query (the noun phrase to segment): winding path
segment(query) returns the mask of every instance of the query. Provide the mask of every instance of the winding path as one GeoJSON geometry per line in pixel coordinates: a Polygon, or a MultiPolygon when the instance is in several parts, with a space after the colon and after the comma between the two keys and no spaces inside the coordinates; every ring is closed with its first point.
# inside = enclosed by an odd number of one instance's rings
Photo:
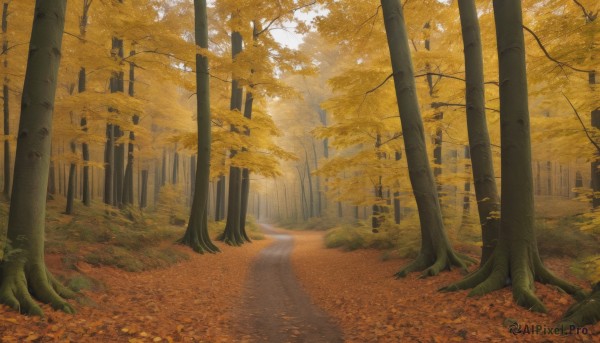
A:
{"type": "Polygon", "coordinates": [[[237,315],[238,319],[240,334],[244,342],[271,342],[275,343],[294,342],[326,343],[343,342],[341,332],[323,312],[312,304],[311,300],[301,287],[292,269],[290,258],[294,243],[292,235],[274,230],[270,225],[263,225],[263,231],[275,239],[275,242],[262,251],[253,265],[246,286],[244,301],[237,315]]]}

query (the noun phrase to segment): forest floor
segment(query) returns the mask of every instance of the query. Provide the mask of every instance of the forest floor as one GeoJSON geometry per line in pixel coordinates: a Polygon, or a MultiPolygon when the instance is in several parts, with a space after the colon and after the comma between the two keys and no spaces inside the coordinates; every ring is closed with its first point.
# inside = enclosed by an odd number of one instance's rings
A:
{"type": "MultiPolygon", "coordinates": [[[[202,255],[194,254],[187,260],[168,268],[141,272],[129,272],[111,267],[95,267],[80,261],[77,268],[88,277],[98,281],[102,286],[102,290],[82,292],[86,297],[78,301],[76,316],[54,311],[48,306],[43,307],[46,318],[22,316],[5,306],[0,307],[0,342],[149,342],[234,342],[238,340],[233,335],[236,324],[233,317],[233,308],[241,302],[243,287],[252,263],[260,251],[269,244],[271,240],[262,240],[236,248],[217,243],[223,253],[202,255]]],[[[51,270],[58,272],[56,256],[47,256],[47,261],[51,270]]],[[[174,247],[184,252],[190,250],[183,247],[174,247]]]]}
{"type": "MultiPolygon", "coordinates": [[[[435,277],[420,279],[418,273],[414,273],[398,281],[392,276],[410,260],[392,259],[383,262],[381,250],[358,250],[347,252],[340,249],[324,249],[323,234],[319,232],[293,232],[297,247],[292,256],[293,267],[300,281],[316,305],[324,309],[342,328],[346,342],[435,342],[461,341],[472,342],[514,342],[520,341],[561,342],[600,342],[600,323],[586,327],[588,334],[562,336],[541,333],[545,329],[552,329],[565,311],[574,301],[570,296],[548,286],[536,283],[536,293],[547,307],[549,313],[543,314],[530,312],[515,304],[510,289],[506,288],[478,298],[469,298],[466,291],[442,294],[438,289],[462,278],[461,271],[444,272],[435,277]],[[519,323],[524,333],[515,336],[508,330],[511,322],[519,323]],[[526,326],[540,327],[540,333],[525,333],[526,326]]],[[[558,275],[589,289],[583,281],[573,277],[569,270],[570,259],[547,259],[545,264],[558,275]]]]}
{"type": "MultiPolygon", "coordinates": [[[[462,278],[460,271],[445,272],[435,278],[419,279],[417,273],[396,281],[392,276],[407,260],[394,259],[382,261],[381,251],[371,250],[346,251],[324,248],[323,232],[275,232],[267,227],[270,238],[235,248],[218,244],[224,253],[213,255],[190,254],[190,258],[165,268],[138,272],[129,272],[111,267],[97,267],[82,261],[77,262],[76,269],[87,277],[97,281],[98,288],[83,291],[84,296],[77,301],[78,313],[74,316],[54,311],[45,305],[46,318],[22,316],[4,306],[0,306],[0,342],[332,342],[436,342],[459,341],[473,342],[550,341],[600,342],[600,324],[586,327],[589,333],[569,336],[548,335],[530,333],[513,336],[508,329],[509,321],[549,330],[573,301],[569,296],[545,285],[537,285],[537,293],[548,308],[548,314],[531,313],[514,304],[509,288],[478,298],[467,298],[466,292],[440,293],[436,289],[462,278]]],[[[550,259],[545,263],[559,275],[585,287],[584,282],[570,276],[568,259],[550,259]]],[[[51,254],[46,257],[49,268],[57,273],[61,271],[60,256],[51,254]]],[[[173,246],[182,253],[190,253],[186,248],[173,246]]]]}

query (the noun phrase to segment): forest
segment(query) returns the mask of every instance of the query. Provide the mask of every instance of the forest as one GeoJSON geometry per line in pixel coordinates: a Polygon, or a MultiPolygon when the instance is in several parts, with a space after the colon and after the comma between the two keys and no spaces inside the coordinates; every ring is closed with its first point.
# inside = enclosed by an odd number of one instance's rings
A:
{"type": "Polygon", "coordinates": [[[600,74],[600,1],[594,0],[25,0],[1,0],[0,75],[3,124],[0,173],[0,342],[427,342],[600,341],[600,74]]]}

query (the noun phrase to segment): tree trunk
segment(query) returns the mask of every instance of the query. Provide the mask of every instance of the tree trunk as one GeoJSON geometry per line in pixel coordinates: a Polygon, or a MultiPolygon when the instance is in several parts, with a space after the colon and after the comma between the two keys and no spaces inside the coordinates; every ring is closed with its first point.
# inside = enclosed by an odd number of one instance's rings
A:
{"type": "MultiPolygon", "coordinates": [[[[592,162],[591,167],[591,173],[593,196],[593,201],[592,199],[593,208],[596,209],[600,208],[600,154],[596,154],[596,160],[592,162]]],[[[600,130],[600,109],[596,109],[591,113],[592,121],[592,127],[600,130]]]]}
{"type": "Polygon", "coordinates": [[[142,170],[141,183],[141,191],[140,204],[140,208],[143,209],[147,207],[147,199],[148,179],[148,170],[142,170]]]}
{"type": "Polygon", "coordinates": [[[225,184],[226,180],[224,175],[220,175],[218,179],[216,188],[215,211],[215,221],[219,222],[224,219],[224,208],[225,188],[225,184]]]}
{"type": "MultiPolygon", "coordinates": [[[[91,194],[90,190],[89,169],[90,168],[88,164],[90,160],[90,156],[89,147],[87,143],[83,142],[82,147],[83,171],[82,200],[84,205],[89,207],[91,204],[91,194]]],[[[78,92],[80,93],[85,92],[86,88],[86,69],[81,67],[79,75],[79,83],[78,92]]],[[[80,121],[80,125],[83,132],[88,133],[87,120],[85,114],[83,114],[80,121]]]]}
{"type": "MultiPolygon", "coordinates": [[[[464,218],[468,217],[470,212],[471,206],[470,198],[471,186],[471,181],[469,175],[468,175],[470,167],[469,163],[467,163],[465,169],[465,171],[467,175],[467,177],[464,184],[463,207],[463,218],[464,218]]],[[[469,151],[469,146],[465,146],[465,159],[471,159],[470,150],[469,151]]]]}
{"type": "Polygon", "coordinates": [[[498,215],[499,209],[499,198],[495,178],[490,140],[486,121],[483,58],[480,32],[476,6],[474,0],[458,0],[463,38],[466,72],[466,83],[467,125],[469,141],[469,146],[476,197],[482,233],[482,247],[481,264],[483,265],[489,258],[497,244],[500,222],[498,215]]]}
{"type": "Polygon", "coordinates": [[[445,288],[447,290],[474,288],[469,295],[482,295],[512,284],[513,297],[518,304],[533,311],[542,312],[547,310],[534,293],[534,281],[556,285],[568,293],[578,296],[583,295],[578,288],[556,277],[543,265],[538,253],[536,237],[534,231],[534,201],[531,159],[530,127],[525,56],[525,46],[523,38],[521,0],[494,0],[493,5],[497,36],[497,47],[499,59],[500,95],[500,110],[502,174],[501,193],[501,228],[496,249],[486,263],[477,271],[471,274],[461,281],[445,288]]]}
{"type": "Polygon", "coordinates": [[[396,277],[402,277],[413,271],[424,270],[423,276],[434,275],[445,269],[456,266],[466,269],[466,265],[462,260],[453,250],[445,233],[435,180],[432,172],[427,154],[424,129],[417,97],[411,56],[402,8],[399,0],[381,0],[384,19],[390,53],[402,129],[410,178],[419,213],[422,240],[420,253],[416,260],[398,273],[396,277]]]}
{"type": "MultiPolygon", "coordinates": [[[[242,236],[245,240],[249,242],[251,241],[246,231],[246,221],[248,205],[249,194],[250,186],[250,171],[246,168],[242,169],[241,192],[241,200],[240,223],[240,231],[242,236]]],[[[244,108],[244,117],[248,119],[252,119],[253,103],[254,100],[252,91],[246,91],[246,100],[244,108]]],[[[245,128],[245,135],[249,136],[251,132],[249,128],[245,128]]],[[[245,148],[242,150],[246,150],[245,148]]]]}
{"type": "Polygon", "coordinates": [[[313,218],[314,216],[314,200],[313,191],[312,176],[308,158],[308,154],[306,148],[305,150],[305,159],[306,171],[308,182],[309,205],[308,210],[309,208],[309,218],[313,218]]]}
{"type": "Polygon", "coordinates": [[[174,157],[173,160],[172,179],[172,183],[173,185],[177,185],[179,181],[179,154],[177,151],[177,147],[175,147],[174,157]]]}
{"type": "MultiPolygon", "coordinates": [[[[224,241],[227,245],[238,246],[244,244],[245,238],[241,231],[242,199],[242,172],[240,168],[235,166],[230,167],[227,217],[226,224],[224,233],[219,239],[224,241]]],[[[241,112],[243,96],[243,91],[239,86],[239,82],[235,74],[233,75],[232,88],[230,107],[231,111],[237,111],[241,112]]],[[[232,57],[235,63],[237,55],[242,52],[243,44],[242,37],[239,32],[232,32],[231,38],[232,50],[232,57]]],[[[237,155],[237,151],[231,149],[231,159],[237,155]]],[[[232,124],[231,132],[239,132],[232,124]]]]}
{"type": "MultiPolygon", "coordinates": [[[[393,199],[394,207],[394,215],[395,223],[399,225],[402,219],[401,207],[400,198],[400,194],[399,190],[395,192],[394,193],[394,201],[393,199]]],[[[396,152],[395,155],[395,159],[397,162],[400,161],[402,156],[400,152],[396,152]]],[[[400,188],[400,185],[396,185],[396,187],[400,188]]]]}
{"type": "MultiPolygon", "coordinates": [[[[89,147],[85,140],[82,144],[83,172],[82,179],[82,201],[85,206],[89,207],[91,204],[91,198],[89,174],[89,168],[88,164],[90,159],[89,147]]],[[[85,39],[89,16],[89,9],[91,5],[91,0],[84,0],[83,3],[82,15],[80,18],[80,37],[85,39]]],[[[78,93],[82,93],[86,91],[86,71],[85,67],[81,67],[79,74],[78,87],[78,93]]],[[[81,129],[84,133],[88,133],[86,113],[84,112],[81,117],[80,122],[81,129]]]]}
{"type": "Polygon", "coordinates": [[[55,171],[54,161],[52,161],[52,153],[50,157],[49,168],[48,185],[47,190],[47,194],[48,194],[47,198],[51,200],[53,199],[56,192],[55,171]]]}
{"type": "MultiPolygon", "coordinates": [[[[211,131],[210,92],[209,81],[210,83],[208,57],[196,53],[197,108],[198,138],[198,162],[195,182],[196,186],[190,217],[186,231],[180,243],[189,246],[198,253],[208,252],[214,253],[220,251],[211,241],[208,231],[208,203],[210,175],[211,131]]],[[[208,25],[206,0],[194,0],[195,18],[195,37],[196,45],[204,49],[208,49],[208,25]]]]}
{"type": "Polygon", "coordinates": [[[196,155],[192,155],[190,159],[190,204],[191,206],[191,201],[194,197],[195,187],[195,179],[197,162],[196,159],[196,155]]]}
{"type": "Polygon", "coordinates": [[[73,293],[58,283],[46,268],[44,260],[44,235],[48,179],[50,156],[53,111],[65,18],[66,0],[44,1],[36,1],[23,94],[15,163],[15,172],[8,223],[7,239],[12,243],[6,250],[4,256],[12,255],[10,259],[6,259],[1,263],[0,302],[24,313],[43,316],[43,312],[33,297],[45,303],[51,304],[53,308],[73,313],[73,308],[62,298],[71,297],[73,293]]]}
{"type": "MultiPolygon", "coordinates": [[[[316,216],[321,218],[322,204],[321,188],[320,181],[320,176],[316,174],[316,193],[317,197],[316,212],[316,216]]],[[[318,171],[318,159],[316,147],[314,140],[312,140],[312,144],[314,157],[314,161],[315,171],[318,171]]]]}
{"type": "MultiPolygon", "coordinates": [[[[65,213],[70,215],[73,214],[73,206],[75,195],[75,190],[76,182],[75,178],[76,168],[76,163],[70,163],[68,181],[67,188],[68,186],[67,195],[67,200],[65,213]]],[[[73,141],[70,143],[71,151],[74,155],[76,152],[76,143],[73,141]]]]}
{"type": "MultiPolygon", "coordinates": [[[[123,205],[130,206],[134,205],[134,195],[133,188],[134,184],[133,177],[134,151],[134,147],[135,135],[134,131],[130,131],[127,154],[127,161],[123,183],[122,196],[123,205]]],[[[135,97],[135,66],[133,62],[130,62],[129,81],[129,86],[128,93],[130,97],[135,97]]],[[[134,115],[132,119],[134,125],[138,125],[140,116],[134,115]]],[[[129,56],[135,56],[136,52],[132,50],[129,56]]]]}
{"type": "MultiPolygon", "coordinates": [[[[4,144],[4,167],[3,171],[4,179],[3,191],[2,195],[5,200],[9,200],[10,196],[10,178],[11,180],[10,169],[11,158],[10,153],[10,143],[8,138],[10,134],[10,129],[9,125],[10,117],[10,108],[9,104],[10,100],[9,85],[9,78],[7,75],[4,79],[3,90],[3,103],[4,125],[3,132],[5,137],[4,144]]],[[[5,2],[3,5],[2,20],[2,33],[3,37],[2,52],[4,56],[3,67],[8,70],[8,37],[7,31],[8,29],[8,14],[9,2],[5,2]]]]}
{"type": "Polygon", "coordinates": [[[117,144],[116,142],[120,140],[124,136],[124,132],[121,130],[120,126],[116,125],[115,127],[115,134],[114,141],[116,145],[115,147],[114,162],[114,187],[113,191],[114,196],[113,201],[113,206],[120,208],[124,207],[123,206],[123,192],[124,170],[125,146],[121,143],[117,144]]]}

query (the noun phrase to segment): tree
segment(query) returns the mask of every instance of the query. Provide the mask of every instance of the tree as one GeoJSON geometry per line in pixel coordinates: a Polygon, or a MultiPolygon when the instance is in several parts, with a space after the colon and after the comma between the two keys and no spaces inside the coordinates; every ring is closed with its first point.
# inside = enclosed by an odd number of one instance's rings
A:
{"type": "MultiPolygon", "coordinates": [[[[5,137],[4,144],[4,167],[3,174],[4,178],[3,193],[3,197],[7,200],[9,199],[10,191],[10,164],[11,160],[10,153],[10,143],[7,136],[10,134],[10,129],[9,125],[10,121],[10,110],[9,101],[10,97],[9,90],[9,79],[7,75],[3,82],[3,105],[4,125],[3,132],[5,137]]],[[[9,50],[7,35],[8,26],[9,2],[5,2],[3,5],[2,16],[2,33],[3,37],[2,52],[5,55],[3,63],[4,68],[7,69],[9,64],[7,55],[9,50]]]]}
{"type": "Polygon", "coordinates": [[[462,258],[455,253],[451,246],[445,233],[435,180],[432,172],[427,154],[423,124],[416,92],[412,62],[402,7],[399,0],[381,0],[382,9],[392,65],[394,82],[404,141],[406,159],[408,164],[410,179],[418,209],[421,228],[421,236],[422,240],[420,253],[416,260],[397,273],[397,277],[402,277],[411,272],[424,270],[422,276],[436,275],[441,271],[455,266],[466,269],[466,265],[462,258]]]}
{"type": "Polygon", "coordinates": [[[493,163],[493,158],[487,124],[485,108],[485,93],[482,45],[476,6],[474,0],[458,0],[464,48],[466,85],[466,105],[467,125],[469,140],[469,152],[471,156],[471,162],[483,242],[481,260],[482,265],[488,260],[496,245],[499,227],[499,218],[497,213],[499,209],[499,199],[497,191],[493,163]]]}
{"type": "Polygon", "coordinates": [[[33,297],[58,309],[73,314],[74,310],[64,299],[74,294],[58,283],[47,269],[44,260],[44,235],[46,203],[52,132],[52,122],[58,72],[61,55],[62,38],[65,22],[66,0],[36,0],[35,9],[23,94],[15,163],[15,175],[12,192],[7,235],[10,245],[6,248],[1,267],[0,290],[0,302],[24,313],[38,315],[43,315],[41,308],[36,303],[33,297]]]}
{"type": "MultiPolygon", "coordinates": [[[[226,222],[225,231],[219,239],[230,245],[239,246],[250,240],[244,231],[242,233],[240,222],[246,218],[241,219],[242,209],[242,170],[237,166],[232,165],[230,168],[227,218],[226,222]]],[[[230,108],[232,111],[241,112],[243,97],[243,89],[240,87],[238,75],[234,74],[232,83],[230,108]]],[[[235,63],[237,55],[242,52],[243,46],[243,41],[241,33],[234,30],[231,35],[232,57],[235,63]]],[[[238,151],[232,149],[230,157],[233,158],[237,155],[238,151]]],[[[233,125],[231,125],[231,131],[237,133],[238,129],[233,125]]],[[[232,15],[232,23],[235,19],[236,15],[232,15]]]]}
{"type": "MultiPolygon", "coordinates": [[[[198,136],[198,152],[194,197],[189,222],[185,234],[180,243],[190,246],[193,250],[200,253],[207,252],[214,253],[220,250],[212,243],[208,233],[208,204],[210,177],[211,133],[210,88],[210,82],[208,57],[204,51],[204,54],[196,53],[197,110],[198,136]]],[[[206,0],[194,0],[195,22],[195,38],[197,46],[201,49],[208,49],[208,25],[206,0]]]]}
{"type": "Polygon", "coordinates": [[[493,5],[497,37],[497,46],[499,62],[501,137],[501,167],[502,175],[500,232],[496,249],[485,264],[479,269],[462,280],[442,289],[450,291],[462,289],[474,288],[469,295],[482,295],[512,284],[513,297],[518,304],[531,310],[539,312],[546,312],[545,306],[534,294],[534,281],[556,285],[568,293],[579,297],[583,296],[580,289],[573,285],[554,276],[543,264],[539,255],[534,229],[534,201],[531,159],[530,124],[529,116],[524,37],[522,27],[521,0],[494,0],[493,5]]]}

